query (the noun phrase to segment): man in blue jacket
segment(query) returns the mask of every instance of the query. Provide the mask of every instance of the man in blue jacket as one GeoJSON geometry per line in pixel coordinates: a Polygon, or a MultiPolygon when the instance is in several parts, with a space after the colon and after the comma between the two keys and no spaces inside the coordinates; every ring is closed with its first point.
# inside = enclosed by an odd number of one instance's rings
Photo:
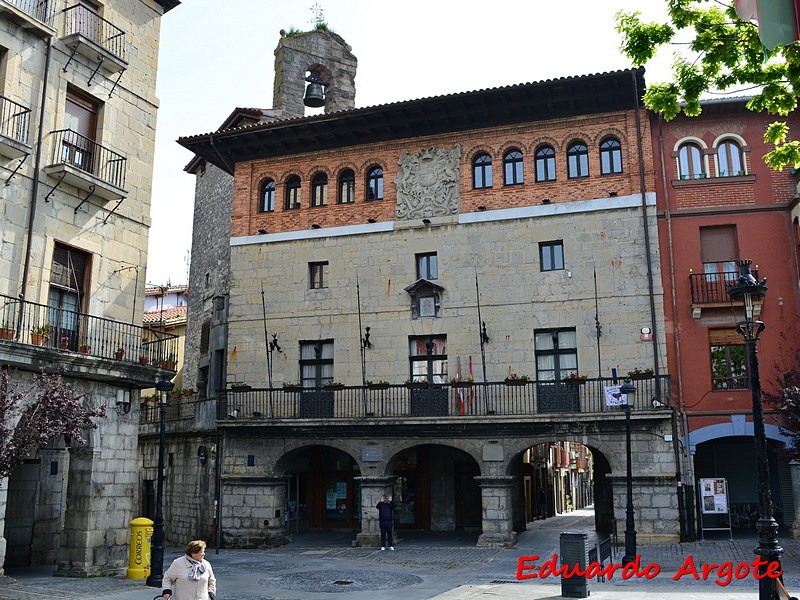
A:
{"type": "Polygon", "coordinates": [[[393,512],[396,506],[392,500],[392,496],[383,495],[381,500],[376,506],[379,513],[379,522],[381,537],[381,551],[385,551],[388,536],[389,551],[394,551],[392,532],[393,526],[393,512]]]}

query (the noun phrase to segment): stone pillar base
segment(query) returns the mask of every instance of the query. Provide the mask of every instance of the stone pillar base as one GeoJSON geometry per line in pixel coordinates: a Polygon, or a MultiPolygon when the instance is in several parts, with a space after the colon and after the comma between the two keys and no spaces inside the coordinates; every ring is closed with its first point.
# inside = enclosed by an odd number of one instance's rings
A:
{"type": "Polygon", "coordinates": [[[353,547],[375,547],[379,546],[380,542],[380,536],[373,533],[358,533],[353,543],[353,547]]]}
{"type": "Polygon", "coordinates": [[[476,546],[479,547],[504,547],[508,548],[513,547],[517,541],[516,531],[504,534],[498,533],[482,533],[479,537],[476,546]]]}

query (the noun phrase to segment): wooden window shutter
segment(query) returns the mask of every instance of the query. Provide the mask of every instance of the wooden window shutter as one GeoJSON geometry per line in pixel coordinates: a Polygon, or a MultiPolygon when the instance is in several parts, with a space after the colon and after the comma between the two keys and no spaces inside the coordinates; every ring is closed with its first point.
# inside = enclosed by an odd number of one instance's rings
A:
{"type": "Polygon", "coordinates": [[[709,345],[714,346],[737,345],[742,345],[744,342],[742,336],[734,329],[711,329],[708,331],[709,339],[709,345]]]}
{"type": "Polygon", "coordinates": [[[97,106],[87,99],[68,91],[65,103],[65,108],[64,127],[73,131],[91,140],[95,140],[97,121],[97,106]]]}
{"type": "Polygon", "coordinates": [[[722,262],[738,260],[737,234],[735,226],[718,226],[716,227],[701,227],[700,232],[702,262],[706,263],[711,262],[722,262]]]}
{"type": "Polygon", "coordinates": [[[205,321],[202,325],[201,329],[200,352],[203,354],[207,353],[209,349],[210,329],[210,321],[205,321]]]}
{"type": "Polygon", "coordinates": [[[88,262],[88,258],[86,254],[57,244],[54,248],[50,281],[51,285],[55,285],[66,289],[82,293],[86,275],[86,270],[88,262]]]}

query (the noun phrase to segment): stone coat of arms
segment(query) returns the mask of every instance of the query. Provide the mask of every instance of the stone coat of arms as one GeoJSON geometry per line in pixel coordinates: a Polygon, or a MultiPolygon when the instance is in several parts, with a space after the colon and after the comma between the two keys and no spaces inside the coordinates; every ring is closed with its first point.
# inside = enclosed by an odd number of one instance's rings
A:
{"type": "Polygon", "coordinates": [[[455,145],[451,150],[431,146],[422,149],[415,155],[403,150],[398,161],[399,169],[395,180],[397,191],[397,204],[396,213],[397,219],[406,220],[438,216],[444,216],[458,213],[460,207],[459,180],[461,145],[455,145]]]}

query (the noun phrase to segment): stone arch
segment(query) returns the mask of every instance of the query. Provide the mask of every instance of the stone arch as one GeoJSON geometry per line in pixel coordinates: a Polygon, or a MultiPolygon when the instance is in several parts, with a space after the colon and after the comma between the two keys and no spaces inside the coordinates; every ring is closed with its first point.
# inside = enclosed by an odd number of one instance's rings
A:
{"type": "MultiPolygon", "coordinates": [[[[533,476],[533,471],[524,472],[523,454],[529,449],[542,443],[566,441],[581,444],[589,449],[592,454],[592,481],[591,496],[595,509],[595,527],[598,532],[611,533],[614,516],[614,506],[612,488],[607,476],[618,471],[613,469],[624,469],[624,465],[617,465],[621,448],[614,447],[602,438],[569,433],[553,433],[555,432],[519,440],[510,448],[504,466],[504,474],[513,479],[513,526],[515,531],[525,530],[526,524],[526,509],[530,507],[530,513],[534,515],[539,512],[539,499],[533,497],[533,481],[525,482],[524,475],[533,476]]],[[[552,511],[553,505],[552,490],[548,490],[547,498],[548,510],[552,511]]],[[[575,498],[573,489],[573,502],[575,498]]]]}
{"type": "Polygon", "coordinates": [[[351,452],[352,446],[343,440],[296,440],[287,440],[283,453],[276,457],[273,465],[266,470],[271,471],[273,477],[278,477],[286,475],[286,469],[288,460],[300,453],[306,450],[317,447],[327,447],[332,448],[350,456],[359,466],[360,469],[363,466],[358,457],[351,452]]]}
{"type": "Polygon", "coordinates": [[[542,146],[547,145],[552,146],[557,155],[562,151],[561,144],[558,140],[551,136],[544,135],[538,137],[531,142],[530,147],[530,152],[535,160],[535,152],[542,146]]]}
{"type": "Polygon", "coordinates": [[[306,171],[305,179],[306,179],[310,182],[314,176],[319,173],[323,173],[327,176],[330,181],[332,172],[328,166],[322,165],[315,165],[306,171]]]}
{"type": "Polygon", "coordinates": [[[591,140],[591,145],[597,147],[604,140],[609,137],[616,138],[623,146],[627,145],[627,137],[624,131],[615,127],[608,127],[599,131],[591,140]]]}

